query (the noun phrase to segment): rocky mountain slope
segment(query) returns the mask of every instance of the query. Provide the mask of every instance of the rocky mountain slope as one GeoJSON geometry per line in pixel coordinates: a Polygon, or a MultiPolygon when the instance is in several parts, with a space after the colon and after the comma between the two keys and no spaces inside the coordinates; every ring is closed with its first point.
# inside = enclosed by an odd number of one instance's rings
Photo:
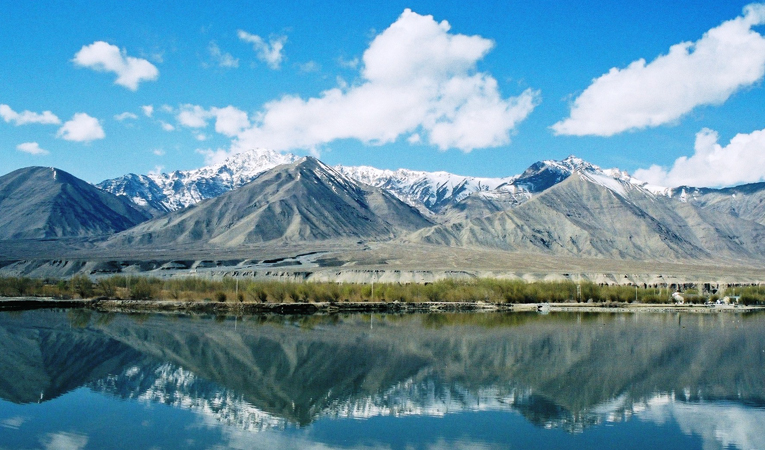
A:
{"type": "MultiPolygon", "coordinates": [[[[130,174],[98,183],[98,187],[119,196],[125,196],[137,204],[150,207],[158,214],[180,209],[209,198],[213,198],[248,183],[265,171],[281,164],[288,164],[298,160],[297,156],[264,149],[256,149],[231,156],[223,163],[194,170],[144,175],[130,174]]],[[[492,190],[511,181],[514,177],[502,178],[483,178],[462,176],[444,172],[429,172],[400,169],[395,171],[378,169],[366,166],[351,167],[335,166],[336,170],[354,180],[389,191],[401,200],[426,212],[438,213],[445,207],[455,203],[475,192],[492,190]]]]}
{"type": "Polygon", "coordinates": [[[42,239],[66,237],[81,237],[115,233],[124,230],[150,218],[149,213],[127,200],[96,188],[64,171],[58,169],[42,167],[30,167],[15,171],[0,177],[0,240],[15,239],[42,239]]]}
{"type": "Polygon", "coordinates": [[[688,187],[684,186],[669,190],[668,195],[682,202],[690,203],[708,211],[718,214],[729,215],[753,221],[765,225],[765,183],[753,183],[740,186],[718,189],[688,187]]]}
{"type": "Polygon", "coordinates": [[[144,223],[111,239],[111,245],[156,245],[207,244],[224,247],[271,241],[310,241],[340,238],[390,238],[403,233],[428,226],[432,224],[412,207],[401,202],[388,192],[355,182],[312,157],[308,157],[287,165],[278,166],[263,173],[250,183],[217,197],[144,223]]]}
{"type": "Polygon", "coordinates": [[[311,157],[298,160],[294,156],[261,149],[234,155],[224,163],[195,170],[158,175],[130,175],[101,183],[101,188],[117,194],[116,198],[58,170],[36,168],[3,177],[7,193],[17,189],[19,193],[0,196],[0,207],[6,208],[0,219],[0,239],[43,238],[113,234],[149,219],[146,210],[151,208],[156,218],[110,239],[108,246],[161,245],[177,249],[188,244],[227,247],[265,242],[306,242],[349,238],[385,240],[397,237],[409,242],[454,246],[478,246],[511,251],[543,252],[547,254],[621,259],[678,261],[719,258],[765,260],[765,182],[724,189],[682,188],[671,189],[649,185],[616,169],[606,170],[575,157],[537,162],[519,175],[503,178],[481,178],[460,176],[443,172],[393,171],[364,167],[330,167],[311,157]],[[70,188],[56,191],[57,172],[70,188]]]}
{"type": "MultiPolygon", "coordinates": [[[[473,194],[489,193],[482,198],[491,203],[492,199],[501,199],[493,205],[508,204],[515,205],[565,179],[577,170],[602,172],[617,178],[624,175],[617,172],[602,171],[599,167],[572,156],[560,161],[548,160],[537,162],[520,175],[498,178],[464,176],[445,172],[429,172],[404,169],[387,170],[366,166],[334,166],[336,170],[351,179],[389,191],[398,198],[425,213],[440,214],[473,194]]],[[[132,174],[98,183],[98,187],[119,196],[125,196],[137,204],[150,207],[159,213],[178,210],[209,198],[213,198],[248,183],[265,171],[278,165],[294,162],[299,157],[264,149],[256,149],[231,156],[224,163],[193,170],[159,174],[140,175],[132,174]]]]}
{"type": "Polygon", "coordinates": [[[565,255],[604,257],[619,259],[651,259],[672,260],[724,258],[761,258],[765,253],[765,226],[724,214],[718,214],[653,193],[628,181],[615,179],[592,171],[580,171],[551,187],[515,208],[478,218],[436,226],[418,231],[408,238],[412,241],[444,245],[483,246],[515,251],[526,251],[565,255]]]}

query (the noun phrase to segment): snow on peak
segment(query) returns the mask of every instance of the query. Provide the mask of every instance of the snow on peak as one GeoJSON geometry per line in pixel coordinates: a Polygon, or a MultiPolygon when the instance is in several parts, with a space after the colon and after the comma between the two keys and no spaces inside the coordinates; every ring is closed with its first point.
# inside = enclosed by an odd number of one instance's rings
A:
{"type": "Polygon", "coordinates": [[[215,197],[248,183],[264,172],[279,165],[292,163],[298,159],[295,155],[282,153],[266,149],[255,149],[231,155],[221,163],[192,170],[144,175],[129,174],[119,178],[98,183],[98,187],[118,195],[124,195],[131,199],[134,203],[151,206],[160,211],[172,211],[186,207],[205,199],[215,197]]]}
{"type": "Polygon", "coordinates": [[[343,174],[360,182],[387,190],[401,200],[419,209],[437,213],[449,204],[455,203],[475,192],[494,190],[512,180],[512,177],[504,178],[484,178],[458,175],[442,171],[434,172],[417,171],[406,169],[388,170],[365,166],[336,166],[337,170],[343,174]]]}
{"type": "Polygon", "coordinates": [[[205,199],[215,197],[252,181],[262,173],[279,165],[294,163],[299,160],[312,161],[337,182],[346,186],[358,182],[384,189],[398,198],[423,212],[437,213],[473,194],[521,195],[527,198],[564,180],[574,173],[584,174],[587,179],[623,195],[626,189],[641,189],[655,195],[672,196],[671,190],[660,186],[654,186],[633,178],[629,174],[618,169],[603,169],[571,154],[563,160],[543,160],[532,165],[520,175],[500,178],[465,176],[442,171],[430,172],[405,169],[390,170],[364,166],[329,166],[318,160],[308,157],[300,158],[296,155],[259,148],[231,155],[221,163],[192,170],[146,175],[129,174],[119,178],[102,182],[97,186],[117,195],[125,195],[137,204],[151,206],[161,211],[171,211],[186,207],[205,199]]]}

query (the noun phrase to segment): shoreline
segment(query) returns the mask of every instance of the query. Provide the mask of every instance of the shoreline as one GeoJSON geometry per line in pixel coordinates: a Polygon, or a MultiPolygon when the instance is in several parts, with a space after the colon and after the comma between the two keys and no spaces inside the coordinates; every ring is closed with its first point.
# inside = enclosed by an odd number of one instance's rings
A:
{"type": "Polygon", "coordinates": [[[625,313],[675,313],[679,312],[702,313],[718,313],[722,312],[745,313],[765,310],[763,306],[668,304],[651,304],[619,303],[600,304],[584,303],[525,303],[521,304],[476,302],[331,302],[299,303],[247,303],[147,300],[77,299],[63,300],[46,297],[9,297],[0,299],[0,312],[42,309],[89,309],[101,312],[134,313],[171,312],[245,315],[268,314],[301,314],[305,315],[318,314],[353,313],[434,313],[457,312],[538,312],[542,314],[562,312],[625,313]]]}

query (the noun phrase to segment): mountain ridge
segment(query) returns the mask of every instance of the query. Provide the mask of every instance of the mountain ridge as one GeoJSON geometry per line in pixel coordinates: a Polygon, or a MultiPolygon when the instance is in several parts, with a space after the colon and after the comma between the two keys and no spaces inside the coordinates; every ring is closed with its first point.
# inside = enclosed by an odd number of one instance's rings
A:
{"type": "Polygon", "coordinates": [[[184,208],[209,198],[213,198],[248,183],[265,171],[279,165],[291,163],[297,160],[297,156],[264,149],[256,149],[249,152],[243,152],[226,159],[223,163],[202,167],[198,169],[145,175],[128,174],[114,179],[105,180],[95,185],[101,189],[119,196],[125,196],[135,203],[153,209],[156,215],[184,208]]]}
{"type": "Polygon", "coordinates": [[[0,177],[0,239],[38,239],[94,236],[122,231],[148,219],[151,214],[125,199],[99,189],[62,170],[48,167],[29,167],[17,170],[0,177]]]}
{"type": "Polygon", "coordinates": [[[407,237],[408,241],[451,246],[481,246],[513,251],[529,251],[553,254],[624,259],[678,260],[723,257],[733,259],[742,257],[761,258],[765,253],[765,227],[755,222],[707,212],[691,204],[674,201],[670,198],[659,196],[626,181],[616,182],[612,179],[601,179],[586,172],[577,172],[575,176],[571,176],[515,208],[464,221],[438,225],[418,231],[407,237]]]}
{"type": "MultiPolygon", "coordinates": [[[[117,192],[117,197],[78,180],[79,184],[141,212],[141,218],[119,227],[84,232],[73,231],[35,235],[12,234],[10,239],[72,236],[111,235],[103,249],[161,246],[168,249],[219,247],[228,248],[267,243],[306,243],[337,240],[362,243],[367,240],[497,249],[579,257],[670,261],[726,259],[765,260],[765,183],[721,189],[679,187],[672,189],[649,185],[617,169],[604,169],[572,155],[562,160],[545,160],[537,162],[518,175],[502,178],[467,177],[446,173],[336,166],[332,167],[312,157],[299,158],[263,149],[237,154],[222,163],[192,171],[158,175],[130,175],[100,185],[117,192]],[[153,219],[141,208],[128,200],[136,197],[152,210],[153,219]]],[[[81,206],[78,216],[91,217],[81,206]]],[[[25,229],[34,229],[27,220],[25,229]]]]}
{"type": "Polygon", "coordinates": [[[359,184],[312,157],[305,157],[290,164],[282,165],[266,171],[244,186],[186,208],[143,223],[110,239],[110,245],[157,245],[206,244],[224,247],[272,241],[311,241],[342,238],[392,238],[403,230],[412,231],[432,224],[413,208],[404,204],[388,193],[373,187],[359,184]]]}

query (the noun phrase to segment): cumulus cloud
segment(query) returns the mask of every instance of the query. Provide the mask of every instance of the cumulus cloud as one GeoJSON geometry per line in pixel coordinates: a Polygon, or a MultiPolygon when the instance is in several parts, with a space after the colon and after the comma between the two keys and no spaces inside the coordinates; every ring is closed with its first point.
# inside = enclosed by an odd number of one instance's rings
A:
{"type": "Polygon", "coordinates": [[[26,110],[20,113],[16,112],[8,105],[4,104],[0,104],[0,115],[6,123],[14,123],[15,126],[37,123],[35,124],[60,124],[61,122],[59,118],[50,111],[45,111],[41,113],[37,113],[26,110]]]}
{"type": "Polygon", "coordinates": [[[710,29],[699,41],[679,43],[669,48],[669,52],[648,63],[643,59],[635,61],[623,69],[612,68],[608,73],[596,79],[572,104],[569,118],[552,125],[553,132],[560,135],[587,135],[610,136],[624,131],[657,126],[675,121],[698,106],[722,104],[735,92],[762,79],[765,74],[765,38],[751,28],[765,23],[765,4],[753,4],[745,7],[743,15],[710,29]]]}
{"type": "Polygon", "coordinates": [[[87,142],[104,138],[105,134],[103,129],[97,119],[92,117],[85,113],[76,113],[71,120],[67,121],[58,131],[56,136],[65,140],[80,142],[87,142]]]}
{"type": "Polygon", "coordinates": [[[232,106],[228,106],[223,108],[211,108],[210,113],[216,118],[215,127],[215,131],[226,136],[233,137],[240,133],[243,130],[251,126],[250,124],[247,113],[232,106]]]}
{"type": "Polygon", "coordinates": [[[185,104],[180,106],[180,111],[176,116],[176,121],[183,126],[191,128],[203,128],[207,126],[207,121],[210,117],[210,113],[200,106],[196,105],[185,104]]]}
{"type": "Polygon", "coordinates": [[[128,56],[124,50],[120,51],[118,47],[103,41],[97,41],[92,44],[82,47],[80,51],[76,53],[73,62],[78,65],[102,72],[114,72],[117,76],[115,83],[136,92],[140,82],[145,81],[156,80],[159,75],[158,69],[147,60],[128,56]]]}
{"type": "Polygon", "coordinates": [[[159,122],[163,130],[170,132],[175,130],[175,127],[171,124],[168,123],[160,120],[159,122]]]}
{"type": "Polygon", "coordinates": [[[145,105],[141,107],[143,112],[146,117],[152,117],[154,110],[154,109],[153,105],[145,105]]]}
{"type": "Polygon", "coordinates": [[[139,117],[135,114],[130,112],[123,112],[123,113],[115,115],[114,118],[115,120],[120,121],[128,120],[129,119],[134,120],[138,118],[139,117]]]}
{"type": "Polygon", "coordinates": [[[278,150],[301,149],[314,150],[319,146],[338,139],[357,139],[367,144],[385,144],[414,133],[421,135],[423,141],[442,150],[457,148],[467,152],[477,148],[493,147],[507,144],[517,125],[527,117],[539,102],[539,92],[529,89],[516,97],[502,98],[497,82],[490,74],[476,71],[476,64],[493,48],[493,41],[481,37],[450,33],[450,26],[446,21],[436,22],[432,16],[422,16],[407,9],[390,27],[378,35],[363,54],[360,84],[349,86],[343,85],[323,92],[317,97],[306,99],[288,95],[265,104],[252,127],[239,134],[232,147],[233,152],[259,147],[273,148],[278,150]]]}
{"type": "Polygon", "coordinates": [[[233,106],[228,106],[223,108],[213,107],[208,110],[198,105],[185,104],[180,106],[180,111],[177,115],[176,118],[181,125],[190,128],[203,128],[208,125],[207,121],[211,119],[215,119],[215,131],[229,137],[233,137],[239,134],[243,130],[251,126],[247,113],[233,106]]]}
{"type": "Polygon", "coordinates": [[[259,60],[264,61],[271,69],[279,69],[283,58],[283,48],[287,40],[287,36],[272,36],[267,42],[258,35],[251,34],[243,30],[238,30],[238,36],[241,41],[252,44],[253,48],[259,60]]]}
{"type": "Polygon", "coordinates": [[[738,134],[725,146],[720,145],[718,132],[705,128],[696,134],[694,154],[689,157],[684,156],[677,159],[669,169],[653,164],[649,169],[638,169],[634,174],[635,178],[657,185],[672,187],[684,185],[702,187],[730,186],[745,183],[759,182],[765,180],[765,129],[746,134],[738,134]]]}
{"type": "Polygon", "coordinates": [[[227,68],[237,68],[239,65],[239,59],[233,57],[231,54],[223,52],[219,47],[216,42],[212,41],[208,46],[208,50],[215,63],[220,67],[227,68]]]}
{"type": "Polygon", "coordinates": [[[50,153],[46,150],[41,148],[37,142],[30,142],[28,143],[23,143],[18,145],[17,150],[30,154],[35,155],[46,155],[50,153]]]}

